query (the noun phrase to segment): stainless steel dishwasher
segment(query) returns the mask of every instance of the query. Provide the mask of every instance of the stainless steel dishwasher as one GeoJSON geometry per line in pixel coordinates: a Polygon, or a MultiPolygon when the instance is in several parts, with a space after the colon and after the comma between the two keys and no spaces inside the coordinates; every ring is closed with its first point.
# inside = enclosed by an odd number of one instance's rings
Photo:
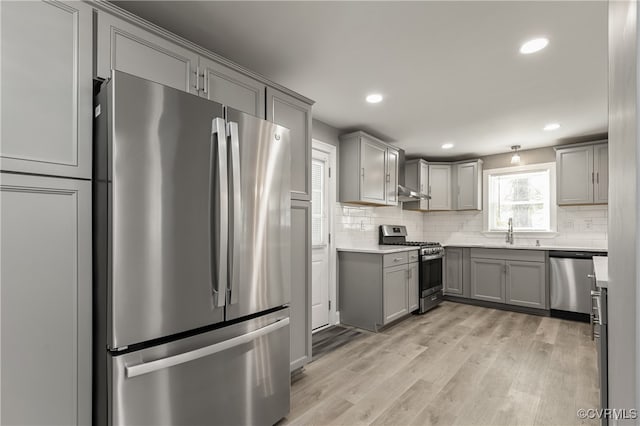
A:
{"type": "Polygon", "coordinates": [[[591,313],[591,292],[594,288],[594,282],[590,276],[594,274],[592,257],[596,255],[603,255],[603,253],[568,251],[549,251],[550,269],[550,306],[552,316],[555,316],[589,322],[591,313]]]}

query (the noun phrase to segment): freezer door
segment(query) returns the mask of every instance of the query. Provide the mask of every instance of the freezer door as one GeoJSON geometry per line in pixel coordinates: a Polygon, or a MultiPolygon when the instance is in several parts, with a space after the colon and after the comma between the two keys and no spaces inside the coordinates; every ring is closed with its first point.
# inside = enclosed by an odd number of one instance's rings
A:
{"type": "Polygon", "coordinates": [[[290,166],[290,142],[288,129],[227,107],[229,170],[229,205],[230,209],[229,246],[229,289],[227,311],[227,319],[237,318],[289,303],[290,299],[290,166]]]}
{"type": "Polygon", "coordinates": [[[119,348],[222,321],[226,294],[227,191],[226,148],[226,131],[222,105],[155,83],[116,71],[108,85],[110,124],[108,142],[109,198],[98,209],[109,209],[109,268],[108,291],[107,345],[111,348],[119,348]]]}
{"type": "Polygon", "coordinates": [[[288,308],[263,317],[163,345],[111,358],[111,372],[112,382],[110,399],[111,425],[273,425],[289,412],[290,379],[289,368],[289,327],[288,308]]]}

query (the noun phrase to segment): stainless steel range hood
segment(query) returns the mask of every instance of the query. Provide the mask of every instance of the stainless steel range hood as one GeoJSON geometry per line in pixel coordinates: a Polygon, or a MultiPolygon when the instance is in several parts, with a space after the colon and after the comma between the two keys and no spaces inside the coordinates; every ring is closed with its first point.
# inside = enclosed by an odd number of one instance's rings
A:
{"type": "Polygon", "coordinates": [[[415,190],[405,186],[405,154],[404,150],[400,149],[399,152],[398,185],[397,191],[398,195],[398,201],[403,202],[410,202],[423,200],[427,200],[431,198],[428,194],[422,194],[415,190]]]}

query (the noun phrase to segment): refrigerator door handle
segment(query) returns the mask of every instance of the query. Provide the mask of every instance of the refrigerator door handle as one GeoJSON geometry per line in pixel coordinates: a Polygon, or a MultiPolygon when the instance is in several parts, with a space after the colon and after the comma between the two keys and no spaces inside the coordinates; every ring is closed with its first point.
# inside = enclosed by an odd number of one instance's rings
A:
{"type": "Polygon", "coordinates": [[[125,372],[127,378],[132,378],[196,360],[220,352],[248,343],[258,338],[289,325],[289,316],[266,326],[239,336],[208,346],[194,350],[165,358],[126,367],[125,372]]]}
{"type": "Polygon", "coordinates": [[[217,254],[217,259],[210,258],[210,265],[213,293],[216,299],[214,303],[216,307],[225,307],[226,299],[227,267],[228,215],[228,188],[227,165],[227,149],[226,126],[223,118],[215,118],[212,122],[212,145],[212,154],[210,168],[210,190],[209,217],[214,221],[215,202],[216,196],[219,203],[219,222],[210,225],[210,239],[213,253],[217,254]],[[217,163],[218,176],[214,176],[213,172],[216,168],[214,154],[217,150],[217,163]],[[214,195],[215,181],[216,177],[218,181],[218,192],[214,195]],[[215,260],[217,268],[212,264],[215,260]]]}
{"type": "Polygon", "coordinates": [[[228,132],[230,139],[230,154],[231,178],[230,195],[232,198],[232,208],[230,216],[232,234],[229,239],[232,245],[229,260],[229,304],[238,304],[238,293],[240,246],[242,231],[242,208],[240,166],[239,139],[238,123],[234,122],[228,122],[228,132]]]}

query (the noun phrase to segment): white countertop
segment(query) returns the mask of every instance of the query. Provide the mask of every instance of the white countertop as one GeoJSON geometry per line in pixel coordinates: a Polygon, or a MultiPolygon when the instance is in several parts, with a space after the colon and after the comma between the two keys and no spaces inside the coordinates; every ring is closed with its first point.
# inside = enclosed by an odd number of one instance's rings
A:
{"type": "Polygon", "coordinates": [[[608,256],[594,256],[593,259],[594,268],[596,279],[596,286],[603,288],[608,288],[608,256]]]}
{"type": "Polygon", "coordinates": [[[368,253],[387,254],[410,251],[419,249],[419,247],[413,246],[406,246],[384,245],[373,245],[371,246],[349,246],[337,247],[337,252],[351,252],[368,253]]]}
{"type": "Polygon", "coordinates": [[[518,245],[516,244],[512,245],[504,243],[498,244],[467,243],[455,244],[443,244],[444,247],[458,247],[481,248],[511,249],[526,250],[560,251],[583,251],[592,252],[605,253],[609,250],[606,248],[563,246],[559,246],[543,245],[539,246],[529,245],[518,245]]]}

